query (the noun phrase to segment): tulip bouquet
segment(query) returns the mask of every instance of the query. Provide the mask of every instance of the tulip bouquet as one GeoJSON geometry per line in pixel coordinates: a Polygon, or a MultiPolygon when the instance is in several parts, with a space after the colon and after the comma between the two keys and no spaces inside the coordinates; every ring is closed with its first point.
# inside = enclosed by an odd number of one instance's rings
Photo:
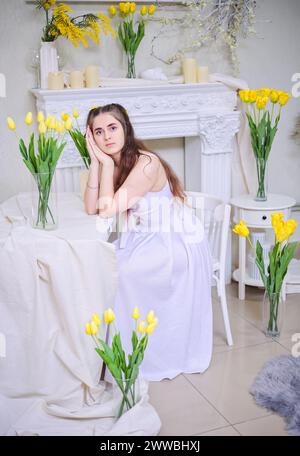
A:
{"type": "MultiPolygon", "coordinates": [[[[65,120],[59,120],[50,114],[45,120],[43,113],[39,112],[37,116],[38,128],[39,133],[37,141],[35,143],[35,133],[29,130],[29,141],[27,146],[22,138],[19,139],[19,149],[24,163],[32,175],[38,190],[37,217],[34,223],[34,227],[47,229],[55,227],[55,220],[49,202],[49,198],[51,186],[56,166],[59,158],[66,144],[64,140],[65,132],[71,128],[73,119],[65,117],[65,120]]],[[[31,112],[28,112],[25,118],[25,122],[30,130],[33,121],[33,116],[31,112]]],[[[12,118],[8,116],[7,120],[8,128],[14,132],[16,129],[16,124],[12,118]]]]}
{"type": "Polygon", "coordinates": [[[46,22],[43,29],[42,42],[53,42],[60,36],[67,38],[76,48],[81,42],[86,47],[88,47],[87,38],[89,38],[98,44],[99,44],[99,35],[101,31],[105,34],[110,33],[115,37],[115,32],[111,26],[109,17],[108,17],[99,12],[97,15],[91,13],[77,16],[75,17],[70,17],[68,13],[72,12],[71,8],[63,3],[56,4],[56,0],[36,0],[34,3],[39,10],[44,10],[46,22]]]}
{"type": "Polygon", "coordinates": [[[91,160],[88,152],[86,142],[85,135],[81,130],[78,123],[79,111],[75,108],[74,107],[73,114],[73,118],[74,118],[76,122],[76,126],[75,127],[73,122],[72,127],[68,130],[68,132],[74,143],[77,149],[80,154],[86,168],[87,169],[89,169],[91,160]]]}
{"type": "Polygon", "coordinates": [[[267,199],[265,184],[266,170],[267,162],[271,149],[274,138],[278,128],[278,124],[281,116],[282,107],[285,106],[291,97],[287,92],[267,88],[263,88],[258,90],[240,90],[239,94],[241,101],[245,103],[247,107],[246,114],[250,130],[252,147],[255,156],[258,181],[258,188],[256,200],[263,201],[267,199]]]}
{"type": "Polygon", "coordinates": [[[127,78],[136,78],[135,65],[135,56],[138,48],[145,34],[145,20],[147,15],[152,16],[156,9],[156,5],[151,5],[147,8],[144,4],[140,9],[138,19],[136,19],[136,2],[119,2],[118,9],[114,6],[109,6],[109,13],[112,18],[118,14],[121,20],[118,26],[118,36],[122,47],[127,57],[127,78]],[[137,30],[135,26],[136,22],[138,25],[137,30]]]}
{"type": "Polygon", "coordinates": [[[279,335],[278,315],[280,298],[282,285],[288,269],[289,264],[294,257],[296,249],[300,242],[290,242],[290,237],[294,232],[297,226],[297,222],[292,219],[285,221],[283,220],[284,214],[277,212],[272,214],[272,225],[274,230],[275,238],[274,244],[269,253],[269,264],[266,271],[265,268],[262,246],[258,240],[255,249],[249,237],[249,230],[245,223],[241,221],[233,228],[233,232],[239,235],[247,238],[251,247],[255,252],[256,258],[255,260],[265,289],[266,297],[268,301],[268,312],[266,322],[266,334],[273,336],[279,335]]]}
{"type": "MultiPolygon", "coordinates": [[[[133,407],[140,398],[136,389],[136,381],[138,377],[139,369],[144,357],[144,353],[148,342],[148,335],[153,332],[158,322],[158,318],[154,314],[153,309],[147,314],[146,321],[140,320],[140,314],[139,309],[135,307],[132,313],[132,317],[135,321],[135,330],[132,331],[132,353],[128,355],[128,362],[126,358],[122,345],[120,332],[115,331],[112,341],[111,348],[101,337],[101,317],[97,314],[93,314],[91,321],[86,324],[85,330],[86,334],[92,336],[96,346],[96,351],[106,365],[114,379],[118,388],[121,393],[122,400],[117,415],[118,418],[126,411],[133,407]]],[[[114,322],[115,318],[113,310],[109,308],[104,313],[104,322],[109,325],[114,322]]]]}

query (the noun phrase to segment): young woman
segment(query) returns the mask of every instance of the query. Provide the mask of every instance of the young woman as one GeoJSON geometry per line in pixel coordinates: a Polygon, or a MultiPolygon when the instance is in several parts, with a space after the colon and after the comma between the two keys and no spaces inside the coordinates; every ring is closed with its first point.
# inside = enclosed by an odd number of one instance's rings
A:
{"type": "Polygon", "coordinates": [[[159,319],[154,333],[149,336],[148,345],[140,371],[142,377],[150,381],[172,378],[181,373],[203,372],[209,365],[212,352],[211,257],[207,241],[204,236],[202,227],[189,206],[185,204],[185,194],[178,178],[168,164],[154,152],[150,152],[141,141],[136,139],[126,110],[117,103],[91,109],[88,116],[86,140],[91,160],[90,173],[84,199],[86,212],[109,218],[125,211],[129,229],[115,243],[118,264],[119,282],[114,308],[117,324],[127,353],[131,351],[131,337],[133,325],[132,312],[136,305],[144,318],[151,309],[159,319]]]}

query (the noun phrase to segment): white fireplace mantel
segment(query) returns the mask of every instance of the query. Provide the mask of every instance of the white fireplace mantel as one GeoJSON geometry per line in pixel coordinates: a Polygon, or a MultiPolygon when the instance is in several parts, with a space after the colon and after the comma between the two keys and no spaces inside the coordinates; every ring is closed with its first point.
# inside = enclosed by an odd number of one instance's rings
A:
{"type": "MultiPolygon", "coordinates": [[[[87,114],[91,106],[118,103],[124,106],[127,110],[135,130],[136,136],[142,139],[152,139],[185,137],[185,165],[186,177],[185,188],[190,190],[187,175],[193,164],[189,158],[189,151],[197,149],[201,157],[199,173],[200,187],[201,192],[213,194],[228,202],[231,196],[231,160],[234,137],[239,129],[239,114],[236,110],[236,92],[220,83],[198,84],[179,84],[151,85],[144,86],[116,87],[103,87],[95,89],[67,89],[58,91],[33,89],[32,92],[36,98],[37,110],[43,111],[46,115],[50,113],[59,116],[62,111],[72,113],[75,106],[80,112],[79,123],[80,127],[84,129],[87,114]]],[[[71,140],[69,140],[57,168],[82,168],[82,161],[71,140]]]]}

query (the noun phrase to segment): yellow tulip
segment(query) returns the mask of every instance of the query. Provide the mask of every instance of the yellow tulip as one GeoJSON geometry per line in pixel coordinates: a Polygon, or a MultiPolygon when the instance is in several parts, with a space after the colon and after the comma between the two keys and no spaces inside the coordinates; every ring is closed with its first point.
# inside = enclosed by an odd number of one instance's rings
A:
{"type": "Polygon", "coordinates": [[[146,325],[145,321],[140,321],[138,325],[138,332],[142,334],[143,333],[146,331],[146,325]]]}
{"type": "Polygon", "coordinates": [[[286,229],[284,223],[282,226],[278,226],[280,225],[274,227],[275,237],[276,235],[276,240],[281,243],[282,242],[286,240],[290,235],[288,230],[286,229]]]}
{"type": "Polygon", "coordinates": [[[148,14],[151,15],[153,15],[156,10],[156,6],[152,4],[149,6],[148,14]]]}
{"type": "Polygon", "coordinates": [[[147,322],[150,324],[152,323],[155,317],[154,311],[152,309],[148,314],[146,318],[147,322]]]}
{"type": "Polygon", "coordinates": [[[67,121],[69,118],[70,117],[69,114],[65,113],[66,112],[61,112],[61,117],[63,121],[67,121]]]}
{"type": "Polygon", "coordinates": [[[57,125],[57,120],[53,117],[55,116],[52,116],[49,121],[48,128],[54,130],[56,129],[57,125]]]}
{"type": "Polygon", "coordinates": [[[92,321],[96,323],[95,324],[99,326],[101,324],[101,320],[99,314],[95,313],[92,316],[92,321]]]}
{"type": "Polygon", "coordinates": [[[138,320],[140,317],[140,313],[138,307],[135,307],[133,310],[132,314],[132,318],[136,320],[138,320]]]}
{"type": "Polygon", "coordinates": [[[76,107],[73,111],[73,116],[76,120],[79,116],[79,112],[76,107]]]}
{"type": "Polygon", "coordinates": [[[246,225],[244,221],[241,221],[237,224],[236,224],[232,231],[240,236],[244,237],[248,237],[249,235],[249,230],[246,225]]]}
{"type": "Polygon", "coordinates": [[[273,89],[272,89],[270,93],[270,101],[274,104],[276,104],[277,103],[279,98],[279,94],[277,90],[273,89]]]}
{"type": "Polygon", "coordinates": [[[271,222],[273,227],[277,225],[278,223],[282,224],[283,220],[284,214],[280,212],[275,212],[271,214],[271,222]]]}
{"type": "Polygon", "coordinates": [[[140,12],[141,15],[144,16],[147,14],[147,10],[148,11],[146,6],[145,5],[141,7],[140,12]]]}
{"type": "Polygon", "coordinates": [[[28,112],[26,116],[25,117],[25,122],[28,126],[32,124],[33,118],[33,116],[31,112],[28,112]]]}
{"type": "Polygon", "coordinates": [[[154,330],[156,326],[154,323],[149,324],[146,328],[146,332],[147,334],[151,334],[154,330]]]}
{"type": "Polygon", "coordinates": [[[266,88],[261,88],[260,90],[259,88],[258,95],[259,96],[264,98],[265,97],[269,97],[271,90],[272,89],[266,88]]]}
{"type": "Polygon", "coordinates": [[[90,335],[94,335],[97,334],[98,330],[98,327],[94,321],[89,322],[91,323],[86,323],[85,328],[85,330],[86,334],[90,335]]]}
{"type": "Polygon", "coordinates": [[[258,95],[258,91],[256,90],[250,90],[249,93],[249,99],[250,103],[252,103],[256,102],[258,95]]]}
{"type": "Polygon", "coordinates": [[[16,129],[16,125],[14,121],[11,117],[7,117],[7,124],[9,129],[15,131],[16,129]]]}
{"type": "Polygon", "coordinates": [[[40,122],[39,126],[38,127],[39,133],[41,134],[45,134],[47,130],[47,127],[45,123],[44,122],[40,122]]]}
{"type": "Polygon", "coordinates": [[[291,97],[288,93],[285,92],[279,95],[278,102],[281,106],[285,106],[291,97]]]}
{"type": "Polygon", "coordinates": [[[109,13],[113,18],[116,14],[116,8],[114,6],[110,6],[109,9],[109,13]]]}
{"type": "Polygon", "coordinates": [[[110,308],[108,309],[104,312],[104,319],[106,324],[110,324],[111,322],[115,320],[115,316],[113,310],[110,308]]]}
{"type": "Polygon", "coordinates": [[[293,219],[289,219],[285,224],[286,228],[289,233],[289,236],[291,236],[295,231],[298,225],[298,223],[297,221],[293,219]]]}
{"type": "Polygon", "coordinates": [[[64,122],[65,128],[66,130],[70,130],[72,127],[72,120],[70,117],[64,122]]]}
{"type": "Polygon", "coordinates": [[[136,11],[136,5],[133,1],[130,5],[130,12],[133,13],[136,11]]]}
{"type": "Polygon", "coordinates": [[[257,96],[256,105],[257,109],[261,110],[265,108],[268,101],[268,97],[263,97],[259,96],[258,98],[257,96]]]}
{"type": "Polygon", "coordinates": [[[60,121],[60,123],[59,121],[56,129],[58,133],[63,133],[65,130],[64,122],[62,121],[60,121]]]}
{"type": "Polygon", "coordinates": [[[40,122],[44,122],[45,118],[44,120],[44,115],[42,111],[39,111],[37,115],[37,121],[40,122]]]}
{"type": "Polygon", "coordinates": [[[45,122],[46,127],[49,127],[50,123],[54,117],[53,115],[49,114],[46,119],[45,122]]]}

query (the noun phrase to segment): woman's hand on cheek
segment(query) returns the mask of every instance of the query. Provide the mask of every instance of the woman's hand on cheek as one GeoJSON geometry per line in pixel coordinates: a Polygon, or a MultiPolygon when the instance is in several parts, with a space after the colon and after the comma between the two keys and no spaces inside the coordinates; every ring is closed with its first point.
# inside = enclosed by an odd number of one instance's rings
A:
{"type": "Polygon", "coordinates": [[[107,154],[102,151],[96,143],[94,139],[93,135],[89,127],[87,128],[86,137],[87,145],[89,153],[92,161],[94,156],[100,163],[105,164],[114,164],[113,159],[107,154]]]}

